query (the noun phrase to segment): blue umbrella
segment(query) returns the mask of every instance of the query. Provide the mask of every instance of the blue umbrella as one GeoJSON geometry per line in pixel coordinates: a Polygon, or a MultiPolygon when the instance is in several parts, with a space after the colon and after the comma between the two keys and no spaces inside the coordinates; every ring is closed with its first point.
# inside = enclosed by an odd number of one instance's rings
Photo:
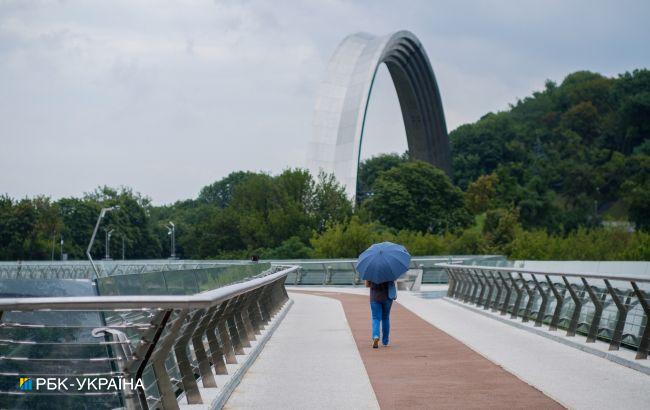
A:
{"type": "Polygon", "coordinates": [[[376,243],[370,247],[359,256],[357,264],[357,270],[360,274],[360,279],[367,280],[376,283],[382,283],[396,280],[409,269],[411,257],[407,250],[403,246],[389,242],[376,243]]]}

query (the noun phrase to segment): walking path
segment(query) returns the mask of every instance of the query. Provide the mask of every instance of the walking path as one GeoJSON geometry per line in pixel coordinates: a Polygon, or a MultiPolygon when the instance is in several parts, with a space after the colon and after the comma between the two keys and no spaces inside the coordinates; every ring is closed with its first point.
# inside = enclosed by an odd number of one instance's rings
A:
{"type": "Polygon", "coordinates": [[[501,368],[442,331],[433,326],[399,304],[394,304],[391,314],[392,336],[390,346],[372,350],[370,339],[370,326],[367,296],[333,292],[308,292],[314,294],[331,297],[341,302],[377,398],[382,409],[413,408],[529,408],[563,408],[560,404],[501,368]]]}
{"type": "Polygon", "coordinates": [[[370,323],[367,290],[363,288],[305,287],[289,287],[290,297],[296,302],[226,405],[230,408],[311,408],[318,409],[385,408],[557,408],[562,406],[580,409],[648,409],[650,376],[566,345],[486,317],[442,299],[424,299],[407,292],[400,292],[392,313],[393,326],[391,346],[375,350],[370,347],[370,323]]]}
{"type": "MultiPolygon", "coordinates": [[[[423,299],[408,292],[399,292],[397,302],[424,320],[527,383],[534,386],[566,407],[580,409],[604,409],[623,408],[627,410],[650,408],[650,397],[647,392],[650,385],[650,376],[577,349],[481,315],[443,299],[423,299]]],[[[318,287],[312,289],[325,292],[360,294],[367,296],[367,288],[318,287]]],[[[441,290],[427,284],[426,290],[441,290]]],[[[306,288],[288,287],[289,292],[306,288]]],[[[575,336],[576,341],[583,341],[585,336],[575,336]]],[[[368,322],[367,327],[369,333],[370,326],[368,322]]]]}
{"type": "Polygon", "coordinates": [[[294,304],[253,365],[248,371],[224,408],[238,409],[243,408],[270,409],[379,409],[377,401],[340,303],[330,298],[291,293],[294,304]]]}

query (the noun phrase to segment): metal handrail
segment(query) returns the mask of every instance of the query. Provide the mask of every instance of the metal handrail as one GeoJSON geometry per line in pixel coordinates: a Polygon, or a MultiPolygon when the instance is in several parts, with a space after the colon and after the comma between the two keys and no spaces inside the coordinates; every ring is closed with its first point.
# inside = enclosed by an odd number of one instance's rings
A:
{"type": "MultiPolygon", "coordinates": [[[[34,326],[45,329],[66,328],[84,329],[84,334],[90,333],[97,341],[97,348],[113,346],[101,356],[82,357],[85,350],[73,351],[72,348],[86,348],[90,345],[85,338],[60,343],[50,340],[28,343],[39,350],[24,350],[28,345],[20,340],[6,340],[12,344],[21,344],[21,349],[0,357],[6,363],[33,363],[34,369],[22,369],[20,376],[41,377],[45,375],[86,377],[100,375],[135,380],[154,380],[134,388],[128,387],[118,393],[89,391],[73,394],[79,397],[111,396],[120,401],[115,406],[130,409],[146,409],[151,408],[178,409],[178,392],[190,404],[203,404],[196,377],[201,378],[203,387],[216,387],[215,374],[227,374],[226,363],[237,363],[237,358],[250,344],[289,299],[284,284],[286,275],[297,270],[298,266],[275,267],[267,273],[242,282],[191,295],[168,296],[164,295],[104,296],[0,298],[0,328],[29,327],[34,323],[19,323],[21,312],[42,312],[41,323],[34,326]],[[97,312],[101,320],[94,325],[88,323],[63,325],[45,319],[50,312],[68,312],[97,312]],[[57,370],[53,375],[52,368],[42,367],[44,363],[56,363],[57,370]],[[101,311],[113,315],[108,322],[101,311]],[[65,348],[63,356],[57,356],[60,348],[65,348]],[[60,363],[69,363],[74,366],[65,366],[60,363]]],[[[48,395],[57,395],[61,392],[49,391],[34,393],[17,389],[0,392],[5,398],[16,397],[37,401],[48,395]]],[[[17,377],[13,365],[0,373],[0,377],[17,377]]],[[[40,318],[29,313],[30,321],[40,318]]]]}
{"type": "Polygon", "coordinates": [[[519,268],[441,263],[436,265],[446,271],[449,277],[449,285],[447,296],[504,315],[510,312],[513,319],[520,317],[523,322],[534,320],[537,328],[546,322],[552,332],[563,326],[567,331],[567,336],[574,336],[577,332],[586,334],[588,343],[593,343],[598,338],[610,341],[609,350],[617,350],[624,343],[637,350],[636,359],[647,359],[650,347],[650,306],[648,289],[643,290],[638,286],[650,284],[650,278],[607,273],[597,274],[586,272],[563,273],[556,270],[528,269],[519,268]],[[610,282],[627,282],[629,288],[615,289],[610,282]],[[602,281],[603,286],[599,288],[589,283],[587,279],[602,281]],[[586,313],[587,308],[593,310],[592,316],[586,313]],[[602,326],[604,312],[608,315],[602,326]],[[580,280],[571,283],[568,278],[580,280]],[[609,327],[610,322],[615,323],[613,328],[609,327]]]}
{"type": "Polygon", "coordinates": [[[512,267],[503,267],[474,265],[469,265],[440,263],[435,265],[442,268],[467,268],[485,270],[496,270],[505,272],[518,273],[535,274],[565,277],[604,279],[624,281],[632,281],[637,282],[650,283],[650,277],[630,276],[622,276],[610,273],[595,274],[587,272],[575,272],[567,273],[547,270],[533,269],[527,269],[512,267]]]}

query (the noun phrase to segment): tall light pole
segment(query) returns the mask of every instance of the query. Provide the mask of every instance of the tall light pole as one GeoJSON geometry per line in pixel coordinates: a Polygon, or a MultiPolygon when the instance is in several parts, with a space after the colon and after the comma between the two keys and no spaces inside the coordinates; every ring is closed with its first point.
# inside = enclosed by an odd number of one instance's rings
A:
{"type": "Polygon", "coordinates": [[[55,240],[56,232],[54,231],[53,230],[52,243],[51,260],[52,261],[54,261],[55,242],[55,240]]]}
{"type": "Polygon", "coordinates": [[[99,273],[95,264],[92,258],[91,253],[92,246],[93,244],[102,219],[103,219],[107,212],[120,209],[118,205],[106,208],[102,208],[98,217],[91,239],[87,248],[86,254],[91,264],[96,275],[97,280],[99,277],[99,273]]]}
{"type": "Polygon", "coordinates": [[[105,244],[105,260],[111,260],[110,255],[110,240],[114,229],[105,228],[106,235],[105,244]]]}
{"type": "Polygon", "coordinates": [[[125,260],[125,239],[124,234],[121,235],[122,243],[122,260],[125,260]]]}
{"type": "Polygon", "coordinates": [[[170,259],[176,259],[175,250],[175,226],[173,222],[169,221],[169,225],[166,226],[168,230],[168,235],[170,235],[170,249],[171,247],[170,255],[171,253],[170,259]]]}
{"type": "Polygon", "coordinates": [[[64,239],[62,234],[61,233],[60,246],[60,258],[62,262],[63,260],[63,251],[64,239]]]}

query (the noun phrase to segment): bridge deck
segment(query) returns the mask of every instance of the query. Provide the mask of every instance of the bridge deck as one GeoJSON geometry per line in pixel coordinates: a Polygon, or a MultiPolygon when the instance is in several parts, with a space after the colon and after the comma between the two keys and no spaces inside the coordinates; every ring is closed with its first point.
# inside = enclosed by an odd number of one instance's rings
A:
{"type": "Polygon", "coordinates": [[[383,408],[458,408],[473,407],[552,408],[564,406],[572,408],[648,408],[647,392],[650,376],[565,345],[482,316],[441,299],[427,300],[402,291],[393,312],[392,346],[374,351],[370,346],[370,329],[367,290],[356,288],[308,288],[308,293],[321,294],[325,297],[304,294],[305,288],[289,288],[290,294],[296,304],[231,398],[228,408],[376,408],[378,404],[383,408]]]}

